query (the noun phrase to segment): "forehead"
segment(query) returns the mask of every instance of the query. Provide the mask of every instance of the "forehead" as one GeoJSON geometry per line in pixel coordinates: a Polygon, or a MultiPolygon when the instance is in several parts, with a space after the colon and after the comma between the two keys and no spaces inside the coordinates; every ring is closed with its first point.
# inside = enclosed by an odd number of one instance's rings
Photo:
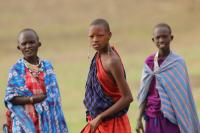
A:
{"type": "Polygon", "coordinates": [[[22,32],[19,34],[18,41],[21,42],[33,40],[36,41],[38,40],[36,34],[32,31],[26,31],[22,32]]]}
{"type": "Polygon", "coordinates": [[[164,26],[159,26],[161,27],[156,27],[154,30],[154,34],[153,32],[154,36],[165,35],[170,35],[170,31],[169,28],[168,28],[164,26]]]}
{"type": "Polygon", "coordinates": [[[101,33],[99,32],[104,33],[106,32],[105,28],[103,24],[100,24],[96,25],[91,25],[89,28],[89,34],[94,33],[101,33]]]}

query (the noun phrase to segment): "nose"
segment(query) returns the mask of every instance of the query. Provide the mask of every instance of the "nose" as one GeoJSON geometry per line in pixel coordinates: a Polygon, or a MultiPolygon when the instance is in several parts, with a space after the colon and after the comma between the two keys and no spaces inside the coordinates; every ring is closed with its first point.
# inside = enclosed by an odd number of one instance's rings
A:
{"type": "Polygon", "coordinates": [[[26,43],[25,48],[27,49],[31,47],[31,43],[26,43]]]}
{"type": "Polygon", "coordinates": [[[158,43],[163,43],[164,41],[164,40],[161,36],[158,41],[160,42],[158,43]]]}
{"type": "Polygon", "coordinates": [[[98,42],[98,37],[94,36],[93,41],[94,42],[98,42]]]}

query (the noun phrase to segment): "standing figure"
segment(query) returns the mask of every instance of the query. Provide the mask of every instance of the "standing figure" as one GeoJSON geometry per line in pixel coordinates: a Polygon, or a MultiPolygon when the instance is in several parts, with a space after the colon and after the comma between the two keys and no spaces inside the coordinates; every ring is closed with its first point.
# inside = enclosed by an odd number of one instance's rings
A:
{"type": "Polygon", "coordinates": [[[84,101],[85,106],[87,110],[86,113],[86,118],[88,123],[85,127],[81,132],[82,133],[131,133],[131,129],[129,121],[127,114],[128,110],[130,104],[133,100],[131,92],[126,80],[125,71],[120,57],[114,47],[110,46],[109,40],[110,40],[112,34],[111,34],[108,22],[103,19],[96,19],[90,24],[89,31],[89,36],[90,42],[92,46],[96,51],[96,52],[92,60],[86,84],[86,89],[84,101]]]}
{"type": "Polygon", "coordinates": [[[61,101],[60,94],[57,82],[55,73],[54,73],[52,64],[48,60],[43,60],[37,56],[38,49],[41,45],[39,38],[36,32],[32,29],[23,29],[18,36],[18,44],[17,48],[22,52],[23,58],[19,59],[15,65],[10,69],[8,83],[6,91],[5,100],[5,104],[8,109],[7,117],[9,132],[18,133],[68,133],[68,129],[65,120],[64,115],[61,108],[61,101]]]}
{"type": "Polygon", "coordinates": [[[158,49],[158,52],[152,54],[146,59],[142,75],[140,90],[138,95],[139,105],[139,113],[137,121],[137,125],[136,129],[137,133],[140,133],[140,131],[147,133],[200,133],[200,126],[194,102],[189,82],[188,74],[185,62],[183,58],[171,51],[170,47],[170,43],[173,39],[172,33],[170,26],[164,23],[159,23],[154,28],[152,41],[153,41],[158,49]],[[142,123],[142,117],[143,115],[146,122],[145,131],[142,123]]]}

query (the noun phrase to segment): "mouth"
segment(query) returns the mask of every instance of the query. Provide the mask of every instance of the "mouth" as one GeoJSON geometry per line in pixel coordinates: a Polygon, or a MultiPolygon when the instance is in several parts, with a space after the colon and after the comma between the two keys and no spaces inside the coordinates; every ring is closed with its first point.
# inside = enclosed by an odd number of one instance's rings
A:
{"type": "Polygon", "coordinates": [[[168,44],[162,43],[157,45],[160,47],[164,47],[168,46],[168,44]]]}
{"type": "Polygon", "coordinates": [[[93,49],[94,48],[98,48],[100,46],[97,44],[92,44],[93,49]]]}
{"type": "Polygon", "coordinates": [[[32,54],[33,52],[33,50],[29,49],[30,50],[25,50],[25,53],[28,54],[32,54]]]}

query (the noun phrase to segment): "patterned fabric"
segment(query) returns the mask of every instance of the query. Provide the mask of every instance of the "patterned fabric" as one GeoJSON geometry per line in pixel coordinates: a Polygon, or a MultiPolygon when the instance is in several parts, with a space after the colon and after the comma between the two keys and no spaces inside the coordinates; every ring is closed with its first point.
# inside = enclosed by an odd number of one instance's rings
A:
{"type": "MultiPolygon", "coordinates": [[[[156,117],[160,115],[161,115],[161,102],[158,91],[155,87],[156,85],[155,77],[154,76],[151,82],[148,94],[146,99],[146,103],[145,114],[150,117],[156,117]]],[[[148,67],[153,71],[154,67],[154,60],[155,54],[154,54],[150,56],[146,59],[145,63],[149,66],[148,67]]],[[[158,64],[161,65],[165,58],[162,58],[158,60],[158,64]]]]}
{"type": "MultiPolygon", "coordinates": [[[[180,133],[178,125],[176,124],[171,123],[168,119],[163,117],[161,110],[161,102],[158,91],[155,87],[156,87],[156,83],[155,78],[154,76],[151,82],[147,98],[146,99],[145,119],[146,126],[145,127],[145,133],[180,133]]],[[[152,70],[154,70],[154,60],[155,54],[153,54],[147,58],[145,62],[149,67],[152,70]]],[[[157,61],[159,66],[161,65],[166,58],[166,57],[164,58],[159,58],[157,61]]]]}
{"type": "MultiPolygon", "coordinates": [[[[86,115],[90,115],[93,118],[97,117],[96,116],[110,107],[115,103],[113,99],[105,94],[99,81],[98,82],[97,73],[96,61],[97,53],[93,58],[91,64],[87,80],[86,85],[86,89],[84,102],[85,106],[87,109],[86,115]]],[[[110,116],[104,119],[107,120],[116,117],[121,116],[127,113],[128,109],[129,108],[125,108],[112,116],[110,116]]]]}
{"type": "Polygon", "coordinates": [[[200,131],[200,126],[192,94],[189,82],[188,74],[184,60],[179,56],[171,52],[162,64],[157,71],[152,71],[145,63],[144,69],[142,74],[141,87],[138,96],[139,103],[141,106],[141,104],[146,98],[149,90],[149,86],[152,80],[153,76],[155,76],[156,80],[156,88],[159,92],[159,95],[161,99],[161,110],[165,118],[166,118],[171,122],[178,125],[181,133],[199,133],[200,131]]]}
{"type": "MultiPolygon", "coordinates": [[[[41,67],[45,74],[44,76],[44,80],[46,89],[46,93],[47,97],[44,101],[40,103],[34,104],[35,109],[38,115],[39,121],[40,132],[43,133],[68,133],[68,130],[67,125],[65,121],[64,115],[61,108],[60,94],[57,83],[56,77],[52,67],[51,63],[45,60],[41,60],[41,67]]],[[[26,74],[25,70],[24,59],[20,59],[11,69],[9,73],[9,77],[7,89],[6,88],[5,103],[6,107],[11,111],[11,116],[13,121],[12,126],[12,128],[13,132],[28,133],[35,133],[36,131],[34,124],[30,117],[26,114],[24,107],[25,106],[19,105],[13,105],[10,101],[13,97],[18,96],[32,96],[33,94],[27,87],[25,82],[25,74],[26,74]]]]}
{"type": "Polygon", "coordinates": [[[41,71],[38,76],[38,77],[33,76],[32,73],[27,69],[29,68],[25,68],[26,76],[25,74],[25,79],[26,79],[25,83],[28,89],[35,95],[42,94],[46,94],[46,90],[44,80],[44,72],[41,71]]]}
{"type": "MultiPolygon", "coordinates": [[[[26,71],[25,78],[25,84],[27,88],[31,91],[33,95],[44,94],[46,94],[46,90],[44,80],[44,72],[42,72],[42,71],[38,73],[38,77],[33,76],[33,72],[30,72],[28,68],[25,68],[25,73],[26,71]]],[[[24,105],[25,110],[28,115],[29,115],[33,122],[36,128],[37,132],[38,133],[40,133],[39,125],[39,121],[38,116],[33,104],[28,104],[24,105]]]]}

